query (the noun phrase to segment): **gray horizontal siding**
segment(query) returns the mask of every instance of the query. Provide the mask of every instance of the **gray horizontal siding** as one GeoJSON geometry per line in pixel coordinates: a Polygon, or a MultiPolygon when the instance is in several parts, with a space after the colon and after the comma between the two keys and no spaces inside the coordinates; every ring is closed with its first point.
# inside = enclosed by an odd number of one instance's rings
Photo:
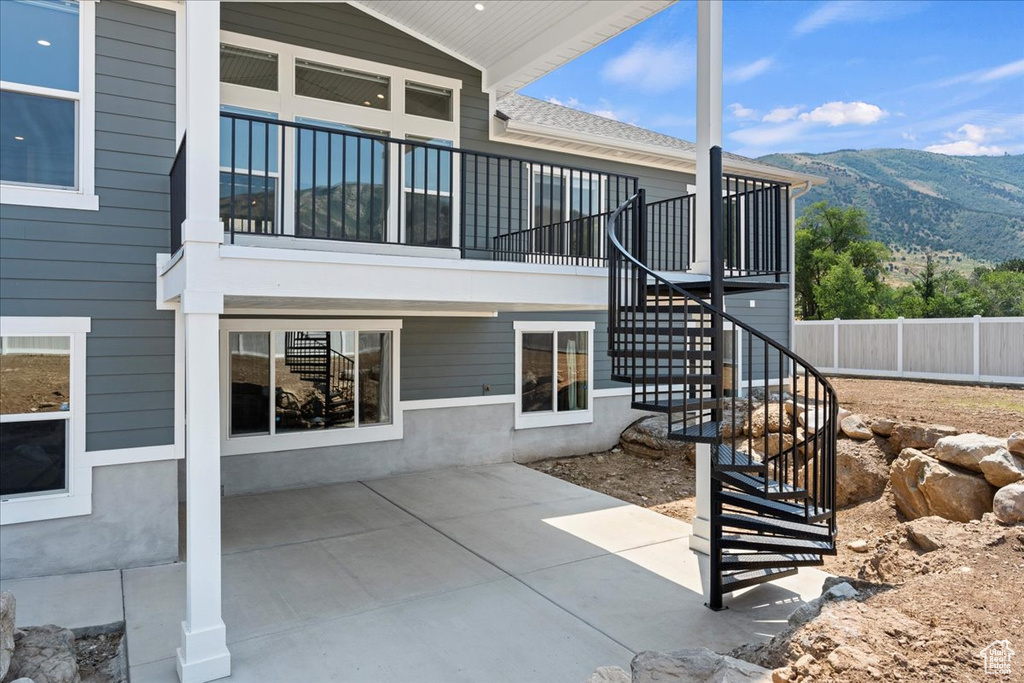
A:
{"type": "Polygon", "coordinates": [[[155,309],[155,255],[169,249],[168,174],[174,154],[174,17],[171,13],[133,3],[108,1],[97,4],[96,77],[96,186],[101,208],[98,212],[0,205],[0,312],[6,316],[88,316],[93,319],[87,347],[87,450],[96,450],[173,443],[174,331],[173,314],[155,309]]]}
{"type": "MultiPolygon", "coordinates": [[[[734,295],[726,298],[727,313],[789,349],[790,343],[789,335],[790,327],[789,295],[787,290],[771,290],[750,294],[734,295]],[[756,303],[754,308],[749,307],[752,299],[756,303]]],[[[747,335],[744,335],[743,358],[743,377],[745,381],[752,367],[752,379],[756,381],[764,378],[764,345],[757,340],[753,341],[752,351],[753,363],[748,362],[747,351],[747,335]]],[[[778,353],[772,348],[769,353],[769,375],[773,378],[778,376],[778,353]]]]}
{"type": "Polygon", "coordinates": [[[610,381],[611,364],[607,354],[606,312],[573,312],[503,313],[495,318],[451,318],[413,317],[404,319],[401,341],[401,400],[413,400],[513,394],[515,390],[515,341],[514,322],[535,320],[554,321],[595,321],[594,344],[594,389],[623,386],[610,381]],[[484,392],[484,386],[490,386],[490,391],[484,392]]]}

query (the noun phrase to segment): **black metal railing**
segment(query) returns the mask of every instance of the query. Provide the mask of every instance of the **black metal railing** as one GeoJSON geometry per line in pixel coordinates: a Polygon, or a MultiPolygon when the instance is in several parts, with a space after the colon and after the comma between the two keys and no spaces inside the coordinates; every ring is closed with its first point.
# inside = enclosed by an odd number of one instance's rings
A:
{"type": "Polygon", "coordinates": [[[455,148],[439,140],[396,139],[346,127],[286,121],[238,113],[221,112],[220,215],[232,244],[241,236],[257,235],[459,249],[465,258],[586,264],[603,257],[607,213],[637,190],[637,177],[455,148]]]}
{"type": "Polygon", "coordinates": [[[789,185],[785,183],[744,176],[726,174],[722,176],[723,206],[725,277],[772,276],[778,282],[789,269],[788,259],[789,231],[788,223],[789,185]]]}
{"type": "Polygon", "coordinates": [[[182,244],[182,227],[186,214],[186,137],[183,136],[171,168],[169,176],[170,208],[170,248],[171,254],[177,253],[182,244]]]}
{"type": "Polygon", "coordinates": [[[691,194],[645,204],[645,218],[644,231],[646,235],[644,262],[653,269],[659,271],[683,272],[689,270],[692,263],[692,256],[696,250],[697,232],[694,228],[696,219],[696,206],[695,195],[691,194]]]}

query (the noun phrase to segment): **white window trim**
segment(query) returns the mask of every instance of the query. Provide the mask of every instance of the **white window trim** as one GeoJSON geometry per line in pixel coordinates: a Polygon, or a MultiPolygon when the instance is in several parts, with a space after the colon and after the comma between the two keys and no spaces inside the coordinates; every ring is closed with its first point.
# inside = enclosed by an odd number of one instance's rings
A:
{"type": "MultiPolygon", "coordinates": [[[[595,325],[594,321],[564,322],[532,321],[514,321],[515,341],[515,385],[514,426],[516,430],[523,429],[580,424],[588,424],[594,422],[594,335],[595,325]],[[522,413],[522,383],[521,379],[523,366],[522,337],[523,333],[588,332],[588,392],[587,409],[561,412],[554,410],[550,412],[522,413]]],[[[557,346],[555,350],[557,356],[557,346]]]]}
{"type": "Polygon", "coordinates": [[[221,389],[221,455],[226,456],[306,449],[402,439],[404,434],[402,401],[400,399],[401,319],[363,319],[341,320],[307,319],[222,319],[220,347],[221,389]],[[278,332],[296,331],[375,331],[392,333],[392,423],[388,425],[372,425],[343,429],[316,430],[308,432],[238,436],[230,437],[230,367],[229,332],[278,332]]]}
{"type": "Polygon", "coordinates": [[[16,184],[0,184],[0,204],[4,204],[95,211],[99,209],[99,199],[95,192],[95,43],[96,3],[91,1],[79,1],[79,89],[77,93],[6,82],[2,82],[2,89],[17,92],[55,96],[64,99],[73,99],[78,102],[77,119],[77,160],[76,169],[77,189],[65,189],[16,184]]]}
{"type": "MultiPolygon", "coordinates": [[[[404,141],[409,135],[451,141],[453,148],[460,148],[461,118],[461,80],[238,33],[221,30],[221,43],[278,55],[278,90],[274,91],[220,82],[220,105],[230,106],[275,113],[281,121],[294,122],[297,117],[334,122],[360,128],[387,131],[391,138],[404,141]],[[383,110],[295,95],[295,65],[297,60],[305,60],[329,66],[386,76],[390,79],[390,110],[383,110]],[[452,121],[444,121],[405,113],[405,86],[407,82],[447,89],[452,92],[452,121]]],[[[405,225],[398,225],[398,216],[406,213],[399,210],[399,202],[404,201],[403,178],[399,178],[399,148],[392,144],[390,151],[391,185],[400,189],[390,195],[388,238],[391,242],[404,240],[405,225]]],[[[456,228],[460,223],[459,202],[452,202],[452,248],[458,248],[461,234],[456,228]]],[[[285,202],[283,214],[290,217],[294,215],[289,192],[278,192],[277,211],[281,209],[280,202],[285,202]]],[[[452,158],[453,196],[457,196],[460,173],[460,157],[456,154],[452,158]]],[[[281,182],[282,187],[289,186],[294,168],[291,164],[281,182]]]]}
{"type": "MultiPolygon", "coordinates": [[[[66,474],[67,478],[67,491],[18,496],[0,500],[0,525],[91,513],[91,465],[84,459],[86,431],[86,335],[91,331],[91,319],[87,317],[1,317],[0,330],[4,336],[57,336],[70,338],[69,410],[67,415],[68,429],[66,474]]],[[[17,416],[4,416],[3,422],[22,422],[17,416]]],[[[52,413],[60,418],[64,414],[52,413]]]]}

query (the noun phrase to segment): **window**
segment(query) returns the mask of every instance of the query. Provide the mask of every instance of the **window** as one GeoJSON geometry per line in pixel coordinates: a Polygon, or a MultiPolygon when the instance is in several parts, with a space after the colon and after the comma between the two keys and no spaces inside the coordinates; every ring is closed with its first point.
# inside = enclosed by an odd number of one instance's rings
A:
{"type": "MultiPolygon", "coordinates": [[[[220,217],[226,229],[246,233],[275,234],[278,202],[278,150],[280,127],[271,123],[220,116],[220,217]]],[[[222,106],[221,111],[228,114],[237,114],[272,119],[278,118],[275,113],[226,106],[222,106]]]]}
{"type": "Polygon", "coordinates": [[[222,44],[220,55],[221,82],[272,91],[278,91],[278,58],[276,54],[251,50],[230,45],[222,44]]]}
{"type": "Polygon", "coordinates": [[[5,203],[92,209],[99,208],[94,194],[93,167],[94,114],[92,100],[93,82],[94,4],[58,0],[13,0],[0,3],[0,175],[5,203]]]}
{"type": "Polygon", "coordinates": [[[298,59],[295,68],[295,91],[296,95],[385,110],[390,109],[390,81],[388,77],[320,64],[298,59]]]}
{"type": "Polygon", "coordinates": [[[431,147],[413,144],[404,146],[404,167],[405,223],[406,237],[404,243],[422,246],[452,246],[452,206],[453,154],[437,147],[452,147],[452,141],[408,135],[407,139],[414,143],[423,143],[431,147]]]}
{"type": "Polygon", "coordinates": [[[406,82],[406,113],[446,121],[451,121],[453,117],[452,106],[452,90],[410,82],[406,82]]]}
{"type": "Polygon", "coordinates": [[[397,407],[397,339],[401,324],[395,321],[366,320],[362,321],[254,321],[225,320],[226,423],[225,453],[255,452],[401,438],[401,417],[397,407]]]}
{"type": "Polygon", "coordinates": [[[69,495],[74,487],[74,454],[84,447],[84,426],[79,416],[84,415],[84,382],[85,334],[89,327],[87,318],[2,318],[2,326],[5,333],[0,339],[0,496],[4,503],[37,499],[41,496],[69,495]]]}
{"type": "Polygon", "coordinates": [[[516,335],[516,428],[523,428],[585,423],[593,422],[591,377],[593,373],[593,323],[560,323],[521,321],[514,324],[516,335]]]}

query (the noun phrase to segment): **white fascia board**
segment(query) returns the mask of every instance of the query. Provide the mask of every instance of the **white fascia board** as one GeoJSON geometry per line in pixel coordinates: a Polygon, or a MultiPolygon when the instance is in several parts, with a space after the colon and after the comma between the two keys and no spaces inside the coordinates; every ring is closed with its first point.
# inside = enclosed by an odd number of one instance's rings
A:
{"type": "MultiPolygon", "coordinates": [[[[597,148],[603,158],[619,162],[691,173],[696,172],[696,159],[695,152],[674,149],[646,143],[629,141],[538,124],[517,121],[509,119],[501,127],[505,131],[492,137],[494,141],[525,146],[536,147],[566,152],[566,143],[576,146],[582,144],[597,148]],[[625,155],[638,155],[650,156],[654,162],[639,156],[630,158],[625,155]]],[[[824,177],[787,170],[753,162],[749,162],[723,157],[723,168],[726,172],[755,175],[762,178],[793,183],[808,183],[820,186],[828,181],[824,177]]]]}
{"type": "Polygon", "coordinates": [[[483,305],[489,310],[497,310],[503,305],[525,304],[574,308],[607,306],[607,277],[605,269],[457,261],[407,257],[304,252],[257,248],[222,247],[222,259],[198,272],[190,261],[188,273],[189,288],[222,292],[225,296],[266,297],[269,303],[276,297],[315,298],[325,301],[354,299],[398,302],[461,303],[483,305]]]}

